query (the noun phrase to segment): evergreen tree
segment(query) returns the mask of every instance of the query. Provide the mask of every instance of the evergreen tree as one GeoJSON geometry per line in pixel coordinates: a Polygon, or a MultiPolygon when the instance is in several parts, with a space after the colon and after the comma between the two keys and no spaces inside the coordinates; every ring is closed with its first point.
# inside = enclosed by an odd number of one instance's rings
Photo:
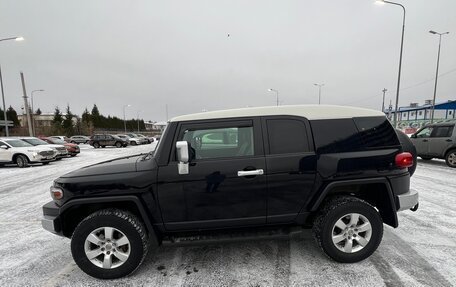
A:
{"type": "Polygon", "coordinates": [[[52,121],[52,125],[53,133],[58,134],[62,131],[63,116],[59,108],[60,107],[56,107],[54,112],[54,116],[52,121]]]}
{"type": "Polygon", "coordinates": [[[41,115],[42,113],[42,112],[39,107],[35,112],[36,115],[41,115]]]}
{"type": "Polygon", "coordinates": [[[101,125],[102,120],[102,116],[101,116],[97,106],[94,103],[94,105],[91,112],[91,118],[93,126],[99,128],[97,127],[102,127],[102,123],[101,125]]]}
{"type": "Polygon", "coordinates": [[[9,121],[13,121],[15,127],[21,126],[18,118],[17,113],[11,105],[7,110],[6,115],[7,113],[7,118],[9,121]]]}
{"type": "Polygon", "coordinates": [[[69,105],[67,105],[66,111],[66,115],[64,116],[63,123],[63,127],[64,131],[67,136],[72,136],[74,132],[73,125],[73,115],[71,112],[69,105]]]}

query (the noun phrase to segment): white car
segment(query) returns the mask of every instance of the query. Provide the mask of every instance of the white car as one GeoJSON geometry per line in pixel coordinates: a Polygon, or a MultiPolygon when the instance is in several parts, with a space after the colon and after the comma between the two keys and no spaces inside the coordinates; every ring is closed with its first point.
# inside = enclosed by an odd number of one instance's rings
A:
{"type": "Polygon", "coordinates": [[[54,149],[48,147],[42,146],[34,146],[28,143],[17,138],[0,138],[0,165],[11,163],[17,164],[19,168],[25,167],[30,163],[41,163],[45,165],[52,161],[54,161],[57,153],[54,149]]]}
{"type": "Polygon", "coordinates": [[[57,151],[56,158],[57,160],[61,160],[61,159],[69,156],[69,154],[67,150],[64,145],[58,144],[51,144],[47,143],[47,142],[35,137],[21,137],[20,139],[34,146],[41,146],[48,147],[53,149],[57,151]]]}
{"type": "Polygon", "coordinates": [[[116,135],[122,139],[126,140],[130,145],[135,146],[133,145],[138,145],[142,144],[141,140],[137,138],[134,138],[124,134],[118,134],[119,135],[116,135]]]}

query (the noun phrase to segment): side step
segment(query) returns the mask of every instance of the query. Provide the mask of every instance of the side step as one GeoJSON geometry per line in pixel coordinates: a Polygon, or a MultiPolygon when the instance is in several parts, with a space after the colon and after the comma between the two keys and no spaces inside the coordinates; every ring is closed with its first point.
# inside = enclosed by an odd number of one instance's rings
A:
{"type": "Polygon", "coordinates": [[[162,240],[162,246],[183,246],[194,245],[217,244],[248,241],[271,240],[275,240],[279,239],[284,240],[296,236],[300,236],[304,229],[301,227],[288,227],[286,228],[259,230],[213,231],[208,231],[197,233],[178,235],[171,235],[165,236],[162,240]]]}

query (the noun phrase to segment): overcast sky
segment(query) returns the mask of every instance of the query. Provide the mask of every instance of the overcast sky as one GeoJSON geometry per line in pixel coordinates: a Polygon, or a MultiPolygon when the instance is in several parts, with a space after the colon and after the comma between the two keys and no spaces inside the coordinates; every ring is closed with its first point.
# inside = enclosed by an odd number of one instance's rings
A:
{"type": "MultiPolygon", "coordinates": [[[[23,103],[19,71],[24,71],[28,93],[35,89],[46,89],[45,93],[34,93],[35,108],[40,107],[43,112],[52,112],[56,105],[63,109],[68,102],[73,112],[80,114],[85,107],[91,108],[95,102],[103,114],[122,116],[122,106],[128,104],[127,117],[134,118],[138,110],[145,120],[165,120],[165,104],[169,106],[169,117],[201,111],[251,106],[275,105],[275,94],[267,91],[269,87],[279,90],[281,104],[314,104],[318,102],[318,89],[313,83],[325,83],[322,92],[322,104],[342,104],[381,109],[382,89],[387,88],[387,103],[395,97],[401,32],[402,9],[393,5],[376,5],[371,0],[267,1],[225,1],[121,0],[53,0],[1,0],[0,5],[0,38],[19,35],[27,38],[22,42],[8,41],[0,42],[0,62],[3,72],[6,102],[19,111],[23,103]]],[[[438,37],[427,32],[431,29],[451,34],[443,36],[440,72],[446,74],[439,78],[438,101],[456,98],[456,0],[403,0],[407,10],[402,81],[400,105],[432,99],[438,44],[438,37]]]]}

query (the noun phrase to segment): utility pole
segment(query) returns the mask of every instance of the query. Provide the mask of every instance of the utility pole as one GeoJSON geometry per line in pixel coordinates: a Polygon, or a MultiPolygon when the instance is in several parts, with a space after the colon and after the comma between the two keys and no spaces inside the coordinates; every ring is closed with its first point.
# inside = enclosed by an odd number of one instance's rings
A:
{"type": "Polygon", "coordinates": [[[436,95],[438,78],[439,64],[440,59],[441,41],[442,35],[449,34],[449,32],[441,33],[436,32],[431,30],[429,33],[439,35],[438,58],[437,56],[437,60],[436,71],[435,81],[434,92],[432,105],[431,118],[431,124],[433,123],[434,119],[434,114],[436,102],[436,95]]]}
{"type": "Polygon", "coordinates": [[[138,111],[137,114],[137,123],[138,132],[139,134],[140,130],[139,115],[140,111],[138,111]]]}
{"type": "Polygon", "coordinates": [[[23,91],[24,107],[26,111],[27,121],[28,128],[29,132],[29,136],[33,136],[33,132],[31,122],[31,117],[29,108],[28,103],[26,90],[24,77],[23,72],[20,72],[21,79],[23,91]]]}
{"type": "Polygon", "coordinates": [[[382,112],[386,111],[385,110],[385,105],[384,107],[385,99],[385,94],[387,91],[387,90],[385,87],[382,91],[383,93],[382,108],[382,112]]]}
{"type": "Polygon", "coordinates": [[[0,66],[0,82],[2,97],[3,106],[4,120],[5,134],[7,138],[9,135],[9,131],[8,127],[7,118],[6,108],[4,95],[3,82],[1,68],[0,66]]]}

